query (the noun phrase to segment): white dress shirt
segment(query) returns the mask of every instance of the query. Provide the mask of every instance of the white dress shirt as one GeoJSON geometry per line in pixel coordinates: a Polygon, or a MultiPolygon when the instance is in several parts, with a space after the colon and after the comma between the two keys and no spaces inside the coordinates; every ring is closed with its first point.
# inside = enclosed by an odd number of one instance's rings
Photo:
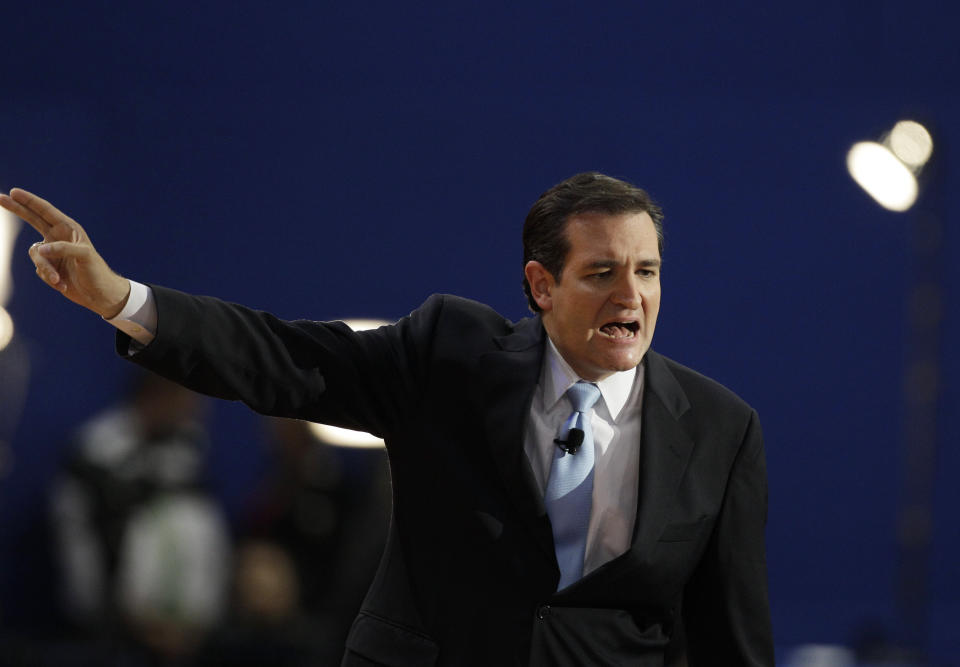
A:
{"type": "Polygon", "coordinates": [[[125,333],[138,343],[144,346],[150,343],[155,337],[158,319],[155,301],[152,290],[143,284],[130,280],[130,293],[123,309],[114,318],[105,320],[125,333]]]}
{"type": "MultiPolygon", "coordinates": [[[[591,410],[590,417],[594,436],[595,458],[593,501],[588,531],[584,567],[585,575],[625,552],[630,546],[637,507],[643,383],[643,364],[636,368],[615,374],[597,383],[602,397],[591,410]]],[[[545,491],[555,447],[554,439],[573,409],[565,394],[567,389],[580,380],[549,339],[543,365],[531,405],[524,438],[524,448],[541,493],[545,491]]],[[[157,330],[157,313],[152,289],[131,280],[131,291],[124,309],[108,322],[124,332],[141,345],[150,344],[157,330]]]]}
{"type": "MultiPolygon", "coordinates": [[[[642,364],[634,369],[616,373],[596,383],[602,395],[590,412],[595,448],[595,463],[592,507],[588,531],[583,571],[585,575],[627,551],[630,546],[637,507],[643,375],[642,364]]],[[[574,409],[564,392],[580,379],[558,352],[549,338],[540,377],[531,405],[524,441],[524,448],[541,493],[545,492],[556,445],[554,439],[574,409]]]]}

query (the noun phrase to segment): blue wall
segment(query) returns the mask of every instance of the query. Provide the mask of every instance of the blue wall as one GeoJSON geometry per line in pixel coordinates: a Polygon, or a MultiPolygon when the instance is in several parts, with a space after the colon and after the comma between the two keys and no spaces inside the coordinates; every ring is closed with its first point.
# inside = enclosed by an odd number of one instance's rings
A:
{"type": "MultiPolygon", "coordinates": [[[[288,317],[402,316],[436,290],[486,300],[510,318],[521,317],[519,229],[528,207],[542,190],[577,171],[599,169],[649,189],[667,210],[664,300],[654,347],[726,383],[759,409],[766,433],[771,490],[769,540],[772,603],[777,645],[848,640],[868,617],[895,625],[896,508],[903,481],[903,388],[911,216],[882,211],[847,177],[843,158],[852,142],[876,137],[903,116],[932,123],[940,186],[928,204],[944,215],[947,305],[944,327],[943,409],[932,568],[931,648],[941,655],[960,655],[960,540],[952,510],[960,505],[956,420],[960,361],[949,343],[959,336],[960,251],[956,159],[960,105],[960,52],[954,32],[960,11],[932,0],[843,3],[816,0],[789,7],[778,3],[501,3],[297,3],[277,8],[258,3],[87,3],[55,8],[34,2],[4,14],[0,116],[0,189],[21,186],[43,194],[79,220],[114,267],[130,277],[248,303],[288,317]]],[[[13,462],[0,482],[0,624],[26,626],[42,622],[44,598],[26,594],[43,580],[35,551],[42,543],[43,497],[68,429],[115,398],[128,369],[113,356],[111,330],[96,317],[64,303],[34,278],[25,250],[35,236],[26,228],[18,239],[11,310],[31,371],[27,402],[12,437],[13,462]]],[[[235,510],[263,464],[258,421],[239,405],[214,406],[214,482],[229,506],[235,510]]]]}

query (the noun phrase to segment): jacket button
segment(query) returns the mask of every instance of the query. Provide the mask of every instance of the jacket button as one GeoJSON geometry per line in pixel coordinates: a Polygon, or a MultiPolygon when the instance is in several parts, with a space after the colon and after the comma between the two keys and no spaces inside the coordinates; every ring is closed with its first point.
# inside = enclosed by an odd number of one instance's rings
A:
{"type": "Polygon", "coordinates": [[[550,605],[541,605],[537,610],[537,619],[543,620],[550,616],[551,610],[550,605]]]}

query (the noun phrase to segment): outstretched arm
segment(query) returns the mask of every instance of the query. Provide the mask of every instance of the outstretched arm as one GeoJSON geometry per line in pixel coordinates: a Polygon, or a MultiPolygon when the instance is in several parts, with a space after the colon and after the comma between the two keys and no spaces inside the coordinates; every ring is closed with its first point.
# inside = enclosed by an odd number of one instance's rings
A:
{"type": "Polygon", "coordinates": [[[72,301],[109,319],[120,313],[126,302],[130,291],[129,281],[114,272],[97,252],[83,228],[74,220],[45,200],[22,189],[13,188],[8,195],[0,194],[0,205],[23,219],[42,235],[43,241],[32,244],[29,254],[41,279],[72,301]]]}

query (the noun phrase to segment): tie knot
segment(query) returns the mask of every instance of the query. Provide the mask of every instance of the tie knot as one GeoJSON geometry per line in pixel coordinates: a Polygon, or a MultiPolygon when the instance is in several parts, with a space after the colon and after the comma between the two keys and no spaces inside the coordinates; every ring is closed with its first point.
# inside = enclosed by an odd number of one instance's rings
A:
{"type": "Polygon", "coordinates": [[[574,411],[584,413],[593,407],[601,395],[599,388],[596,384],[579,381],[569,388],[566,393],[573,407],[574,411]]]}

